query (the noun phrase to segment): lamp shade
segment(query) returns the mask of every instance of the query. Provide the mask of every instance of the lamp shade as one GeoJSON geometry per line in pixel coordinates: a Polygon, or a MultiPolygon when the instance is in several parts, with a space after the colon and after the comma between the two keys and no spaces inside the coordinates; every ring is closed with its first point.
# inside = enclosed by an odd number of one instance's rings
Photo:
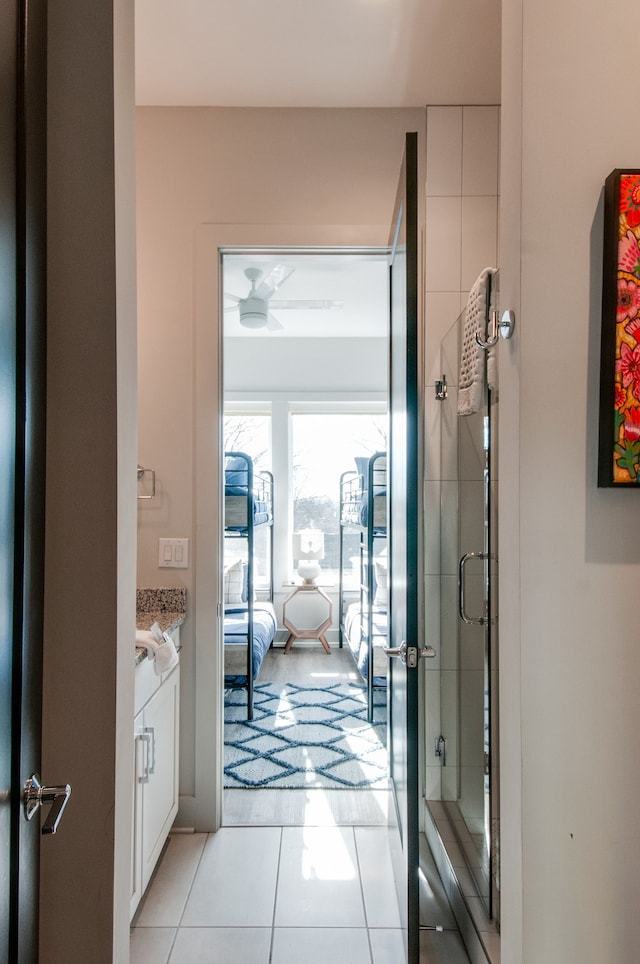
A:
{"type": "Polygon", "coordinates": [[[293,534],[293,556],[294,560],[320,560],[324,558],[324,534],[321,530],[315,529],[304,529],[293,534]]]}

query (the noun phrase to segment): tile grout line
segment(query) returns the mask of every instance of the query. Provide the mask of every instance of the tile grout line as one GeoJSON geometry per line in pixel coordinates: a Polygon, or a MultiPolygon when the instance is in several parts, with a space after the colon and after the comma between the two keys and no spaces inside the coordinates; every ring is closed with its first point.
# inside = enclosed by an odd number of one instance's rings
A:
{"type": "Polygon", "coordinates": [[[356,826],[352,825],[350,829],[352,831],[358,876],[360,887],[360,892],[362,901],[369,954],[370,961],[374,964],[373,951],[370,932],[364,889],[361,864],[356,832],[356,826]]]}
{"type": "Polygon", "coordinates": [[[271,931],[270,940],[268,964],[272,964],[274,939],[275,939],[275,927],[280,871],[280,867],[282,855],[283,843],[283,833],[284,827],[279,826],[280,838],[277,863],[276,874],[271,931]]]}
{"type": "Polygon", "coordinates": [[[205,850],[212,834],[207,832],[206,838],[202,847],[193,875],[191,882],[183,904],[182,910],[179,916],[178,929],[182,928],[182,922],[186,909],[187,905],[192,893],[205,850]]]}
{"type": "Polygon", "coordinates": [[[207,834],[204,844],[194,870],[193,876],[184,901],[183,906],[178,919],[178,924],[174,929],[174,933],[166,960],[166,964],[170,964],[181,927],[181,922],[183,918],[189,898],[192,892],[200,865],[210,834],[207,834]]]}

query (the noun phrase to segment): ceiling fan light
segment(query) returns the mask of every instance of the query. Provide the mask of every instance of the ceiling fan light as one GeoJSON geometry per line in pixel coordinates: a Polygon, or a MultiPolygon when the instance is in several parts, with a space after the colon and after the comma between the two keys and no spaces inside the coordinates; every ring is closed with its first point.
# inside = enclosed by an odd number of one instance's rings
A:
{"type": "Polygon", "coordinates": [[[239,304],[240,323],[247,328],[260,328],[267,326],[268,316],[268,308],[266,302],[262,299],[249,297],[246,299],[242,299],[239,304]]]}

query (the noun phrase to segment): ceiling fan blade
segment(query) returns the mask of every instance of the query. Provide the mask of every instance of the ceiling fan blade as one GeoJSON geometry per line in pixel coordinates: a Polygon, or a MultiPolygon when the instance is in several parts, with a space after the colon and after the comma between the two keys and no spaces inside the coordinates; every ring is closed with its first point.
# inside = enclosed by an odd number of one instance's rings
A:
{"type": "Polygon", "coordinates": [[[281,264],[274,266],[264,279],[261,282],[252,294],[256,297],[260,298],[269,299],[272,295],[294,271],[295,268],[281,264]]]}
{"type": "Polygon", "coordinates": [[[225,292],[224,295],[224,300],[229,301],[234,305],[238,305],[240,301],[240,297],[231,293],[225,292]]]}
{"type": "Polygon", "coordinates": [[[267,327],[269,331],[283,330],[283,326],[277,318],[273,314],[269,313],[267,321],[267,327]]]}
{"type": "Polygon", "coordinates": [[[345,301],[337,300],[317,299],[313,300],[295,299],[287,300],[270,300],[270,307],[280,309],[316,309],[331,310],[343,307],[345,301]]]}

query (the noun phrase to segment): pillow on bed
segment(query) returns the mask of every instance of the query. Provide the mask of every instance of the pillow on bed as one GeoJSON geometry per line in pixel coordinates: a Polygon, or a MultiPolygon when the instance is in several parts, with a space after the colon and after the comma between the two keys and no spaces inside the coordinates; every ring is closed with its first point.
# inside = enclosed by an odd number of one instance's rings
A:
{"type": "MultiPolygon", "coordinates": [[[[386,457],[379,457],[374,464],[374,483],[373,492],[374,496],[384,494],[386,490],[386,457]]],[[[356,472],[363,477],[362,487],[364,492],[368,491],[370,457],[355,457],[356,472]]]]}
{"type": "Polygon", "coordinates": [[[228,457],[225,463],[225,486],[232,486],[247,487],[248,483],[248,462],[244,458],[236,457],[228,457]]]}
{"type": "Polygon", "coordinates": [[[355,457],[356,470],[358,474],[363,477],[363,489],[366,490],[368,486],[369,457],[355,457]]]}
{"type": "Polygon", "coordinates": [[[387,586],[388,572],[387,559],[379,558],[374,561],[375,568],[376,588],[373,602],[374,606],[386,608],[388,603],[388,591],[387,586]]]}
{"type": "Polygon", "coordinates": [[[224,566],[224,605],[243,603],[243,587],[244,577],[242,560],[239,559],[234,562],[224,566]]]}

